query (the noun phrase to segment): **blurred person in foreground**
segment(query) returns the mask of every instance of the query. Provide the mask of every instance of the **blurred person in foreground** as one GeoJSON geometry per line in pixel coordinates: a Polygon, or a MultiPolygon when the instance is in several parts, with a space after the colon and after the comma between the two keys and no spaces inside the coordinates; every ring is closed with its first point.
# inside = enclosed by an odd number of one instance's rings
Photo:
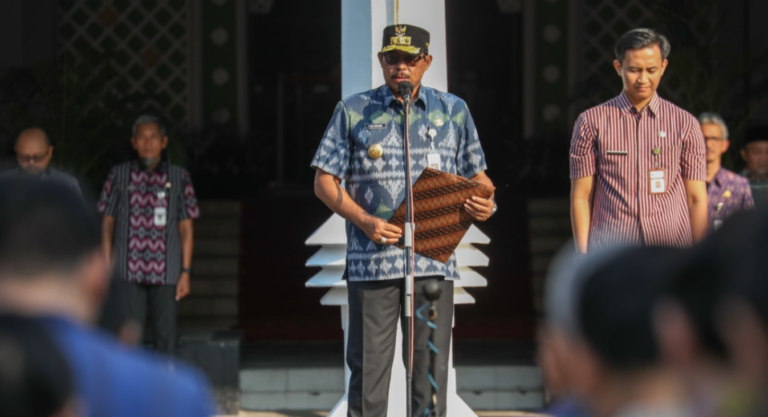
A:
{"type": "Polygon", "coordinates": [[[718,329],[731,356],[731,364],[738,387],[742,388],[735,401],[728,397],[730,408],[736,408],[750,416],[768,416],[768,398],[765,394],[768,390],[768,258],[765,253],[768,246],[768,218],[763,214],[752,214],[733,222],[731,234],[720,241],[723,246],[743,238],[745,248],[739,248],[733,258],[740,266],[737,273],[730,275],[723,299],[719,306],[717,319],[718,329]]]}
{"type": "Polygon", "coordinates": [[[155,349],[171,356],[175,353],[176,339],[177,303],[190,293],[191,268],[194,242],[193,231],[193,219],[201,217],[190,175],[185,169],[162,160],[162,151],[167,147],[169,139],[159,118],[149,115],[139,116],[133,126],[131,142],[138,155],[137,159],[113,167],[103,187],[97,207],[103,215],[103,251],[114,268],[115,279],[114,288],[126,309],[129,320],[141,326],[145,325],[148,309],[154,333],[155,349]]]}
{"type": "Polygon", "coordinates": [[[657,308],[655,321],[664,361],[684,380],[687,396],[698,416],[751,416],[758,408],[760,392],[768,388],[768,353],[751,356],[752,352],[762,349],[768,350],[766,327],[761,315],[767,304],[758,304],[768,299],[765,284],[768,273],[765,252],[768,243],[765,217],[754,213],[740,213],[727,220],[721,229],[711,235],[682,259],[672,273],[674,277],[657,308]],[[744,377],[757,374],[758,378],[744,377]]]}
{"type": "Polygon", "coordinates": [[[740,154],[746,165],[742,175],[748,179],[750,185],[756,208],[761,209],[768,207],[768,125],[757,125],[747,129],[744,137],[743,146],[740,154]]]}
{"type": "Polygon", "coordinates": [[[102,417],[145,416],[167,417],[211,416],[213,411],[206,384],[198,373],[180,364],[171,371],[166,361],[150,353],[126,348],[110,337],[91,328],[109,284],[109,266],[101,247],[101,234],[97,216],[86,208],[80,197],[70,190],[55,183],[29,180],[14,180],[0,183],[0,267],[0,304],[3,310],[35,317],[48,328],[65,357],[73,373],[77,395],[81,399],[85,416],[102,417]]]}
{"type": "Polygon", "coordinates": [[[705,112],[698,117],[706,145],[708,212],[709,232],[719,229],[725,219],[740,211],[754,209],[754,204],[750,187],[747,179],[735,173],[728,170],[722,166],[722,156],[728,149],[730,144],[727,126],[721,116],[715,113],[705,112]]]}
{"type": "Polygon", "coordinates": [[[81,414],[75,397],[71,373],[63,356],[44,327],[34,319],[3,314],[0,318],[0,416],[25,417],[75,417],[81,414]]]}
{"type": "Polygon", "coordinates": [[[578,275],[582,274],[584,262],[579,262],[578,267],[574,267],[572,256],[574,249],[574,244],[566,244],[557,254],[548,270],[544,301],[544,319],[538,333],[538,348],[537,357],[545,382],[548,396],[552,400],[545,410],[546,414],[558,417],[569,417],[588,416],[583,404],[575,395],[577,376],[579,371],[577,359],[584,354],[585,342],[577,330],[575,318],[570,309],[563,307],[572,305],[573,294],[578,275]]]}
{"type": "Polygon", "coordinates": [[[619,416],[691,416],[679,383],[672,373],[661,363],[653,327],[653,306],[665,288],[667,275],[662,272],[679,256],[683,250],[665,247],[614,247],[600,251],[587,258],[574,271],[569,284],[548,290],[558,294],[549,301],[548,321],[563,323],[562,328],[570,328],[570,342],[563,356],[568,378],[564,387],[571,399],[580,402],[581,414],[555,414],[560,415],[588,415],[600,417],[619,416]]]}
{"type": "Polygon", "coordinates": [[[42,128],[33,127],[22,130],[17,137],[14,148],[19,167],[0,173],[0,179],[7,179],[19,177],[30,177],[59,182],[74,190],[77,194],[82,195],[82,193],[77,179],[71,175],[59,170],[50,167],[50,163],[53,157],[54,147],[46,133],[42,128]]]}

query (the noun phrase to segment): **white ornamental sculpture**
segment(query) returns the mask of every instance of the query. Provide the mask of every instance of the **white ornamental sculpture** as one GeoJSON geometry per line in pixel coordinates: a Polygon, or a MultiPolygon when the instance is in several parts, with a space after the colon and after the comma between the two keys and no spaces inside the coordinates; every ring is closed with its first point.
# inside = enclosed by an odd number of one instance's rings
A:
{"type": "MultiPolygon", "coordinates": [[[[323,268],[306,283],[306,287],[330,289],[320,301],[323,306],[341,306],[341,322],[344,333],[345,359],[346,358],[347,335],[349,316],[346,282],[342,278],[345,267],[347,242],[345,230],[345,220],[335,214],[305,241],[306,246],[320,246],[320,250],[310,257],[306,264],[307,267],[318,267],[323,268]]],[[[456,254],[461,279],[454,283],[454,304],[473,304],[476,300],[463,288],[472,287],[485,287],[488,281],[471,268],[488,266],[489,258],[473,246],[473,244],[488,244],[491,240],[473,225],[457,247],[456,254]]],[[[399,323],[390,385],[388,417],[402,416],[405,409],[405,370],[402,360],[402,336],[399,323]]],[[[456,373],[453,367],[453,356],[451,347],[449,362],[448,399],[448,417],[475,417],[477,416],[457,394],[456,373]]],[[[345,394],[327,416],[332,417],[347,417],[347,400],[350,372],[345,360],[345,394]]]]}

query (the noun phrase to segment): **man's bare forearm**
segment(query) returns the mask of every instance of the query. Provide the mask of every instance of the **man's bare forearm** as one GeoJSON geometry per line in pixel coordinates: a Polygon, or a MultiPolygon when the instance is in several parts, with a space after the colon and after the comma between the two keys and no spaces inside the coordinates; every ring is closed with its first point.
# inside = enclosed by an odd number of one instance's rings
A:
{"type": "Polygon", "coordinates": [[[690,222],[691,224],[692,239],[694,243],[698,242],[706,236],[708,228],[708,217],[706,203],[701,203],[699,202],[689,207],[690,222]]]}
{"type": "Polygon", "coordinates": [[[585,199],[576,199],[571,201],[571,211],[572,229],[574,237],[574,243],[578,252],[585,253],[587,252],[589,231],[591,212],[590,202],[585,199]]]}
{"type": "Polygon", "coordinates": [[[182,268],[191,268],[193,252],[194,242],[193,222],[191,218],[186,220],[180,221],[178,225],[182,252],[182,268]]]}
{"type": "Polygon", "coordinates": [[[104,214],[102,224],[102,248],[105,259],[111,264],[112,248],[114,236],[114,232],[115,218],[104,214]]]}
{"type": "Polygon", "coordinates": [[[333,211],[345,219],[362,228],[362,224],[370,215],[357,204],[353,200],[341,185],[341,180],[321,170],[317,170],[316,174],[314,187],[316,196],[328,206],[333,211]]]}
{"type": "Polygon", "coordinates": [[[704,181],[684,180],[684,184],[686,192],[687,201],[689,212],[689,217],[692,239],[695,244],[706,236],[708,227],[707,198],[706,184],[704,181]]]}
{"type": "Polygon", "coordinates": [[[594,177],[584,177],[586,178],[573,179],[571,183],[570,210],[574,242],[577,252],[586,253],[588,249],[588,242],[591,217],[593,194],[593,187],[594,177]]]}

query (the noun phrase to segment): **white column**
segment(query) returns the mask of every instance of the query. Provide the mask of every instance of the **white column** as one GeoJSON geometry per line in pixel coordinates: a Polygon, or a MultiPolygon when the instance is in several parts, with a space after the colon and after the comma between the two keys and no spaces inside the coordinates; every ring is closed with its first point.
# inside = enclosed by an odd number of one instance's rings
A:
{"type": "MultiPolygon", "coordinates": [[[[384,27],[395,23],[396,0],[342,0],[342,96],[345,97],[377,87],[385,82],[376,54],[382,48],[382,35],[384,27]]],[[[343,219],[335,214],[305,242],[310,246],[321,246],[320,250],[306,262],[309,267],[322,267],[321,271],[306,283],[307,287],[326,287],[330,289],[320,303],[327,306],[340,306],[345,337],[345,358],[346,352],[347,328],[349,321],[347,299],[346,282],[341,279],[345,264],[346,239],[343,219]]],[[[422,84],[443,91],[448,91],[447,78],[445,11],[445,0],[399,0],[399,23],[416,25],[430,32],[430,53],[433,57],[432,65],[423,78],[422,84]]],[[[473,270],[471,266],[488,266],[488,258],[472,246],[473,243],[488,244],[490,239],[473,226],[457,248],[457,262],[460,269],[461,280],[456,283],[453,296],[455,304],[472,304],[475,300],[463,288],[487,286],[487,281],[473,270]]],[[[402,417],[405,413],[405,370],[402,360],[402,335],[399,323],[390,385],[388,417],[402,417]]],[[[476,415],[457,394],[456,374],[452,364],[452,347],[449,358],[449,379],[447,387],[440,387],[448,390],[448,417],[476,417],[476,415]]],[[[347,392],[328,415],[334,417],[347,417],[347,392]]],[[[350,372],[345,362],[345,391],[348,390],[350,372]]]]}
{"type": "MultiPolygon", "coordinates": [[[[384,83],[381,69],[377,57],[377,52],[382,48],[382,34],[385,27],[395,23],[395,0],[342,0],[342,98],[380,86],[384,83]]],[[[448,91],[447,73],[445,0],[399,0],[399,23],[412,24],[423,28],[430,32],[430,53],[433,57],[433,61],[422,82],[427,86],[443,91],[448,91]]]]}

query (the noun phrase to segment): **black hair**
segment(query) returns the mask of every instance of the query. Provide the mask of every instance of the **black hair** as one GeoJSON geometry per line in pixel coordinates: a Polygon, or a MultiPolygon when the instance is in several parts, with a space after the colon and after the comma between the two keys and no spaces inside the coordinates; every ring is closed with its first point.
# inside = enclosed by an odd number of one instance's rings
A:
{"type": "MultiPolygon", "coordinates": [[[[692,250],[689,257],[682,263],[665,294],[682,307],[692,325],[696,340],[702,351],[710,357],[724,361],[729,357],[725,342],[718,329],[718,307],[726,293],[733,291],[748,280],[755,265],[765,257],[757,245],[759,236],[759,217],[757,213],[740,213],[728,219],[720,229],[710,235],[692,250]]],[[[768,297],[768,288],[763,288],[766,293],[764,297],[768,297]]]]}
{"type": "Polygon", "coordinates": [[[644,48],[653,45],[658,45],[661,52],[662,59],[666,60],[670,54],[671,50],[671,46],[667,38],[662,34],[651,29],[643,28],[639,28],[628,31],[620,37],[615,46],[615,55],[617,60],[622,64],[627,50],[635,50],[644,48]]]}
{"type": "Polygon", "coordinates": [[[100,223],[95,211],[87,208],[82,198],[67,186],[51,181],[15,178],[0,181],[0,280],[10,275],[20,278],[34,277],[47,273],[55,273],[63,275],[74,271],[86,256],[99,249],[101,245],[100,223]]]}
{"type": "Polygon", "coordinates": [[[139,125],[148,124],[156,124],[160,132],[161,136],[166,136],[166,130],[165,126],[160,118],[156,116],[152,115],[140,115],[134,123],[132,127],[132,131],[133,137],[137,137],[139,125]]]}
{"type": "Polygon", "coordinates": [[[65,359],[42,324],[34,319],[15,316],[0,316],[0,388],[0,416],[37,417],[53,415],[61,410],[72,399],[74,392],[72,375],[65,359]]]}
{"type": "Polygon", "coordinates": [[[719,274],[723,283],[725,294],[736,297],[746,302],[761,321],[764,329],[768,332],[768,271],[768,256],[764,253],[768,245],[768,216],[763,212],[747,212],[737,214],[724,223],[723,227],[713,237],[720,245],[715,249],[719,252],[719,274]]]}
{"type": "Polygon", "coordinates": [[[584,339],[605,366],[615,372],[628,372],[639,371],[656,366],[659,362],[659,349],[653,325],[653,309],[662,294],[669,277],[665,272],[667,266],[680,254],[680,250],[666,247],[631,247],[622,250],[603,263],[584,279],[578,298],[578,310],[579,323],[584,339]]]}
{"type": "Polygon", "coordinates": [[[768,125],[754,125],[747,128],[744,136],[743,147],[752,142],[759,141],[768,141],[768,125]]]}

